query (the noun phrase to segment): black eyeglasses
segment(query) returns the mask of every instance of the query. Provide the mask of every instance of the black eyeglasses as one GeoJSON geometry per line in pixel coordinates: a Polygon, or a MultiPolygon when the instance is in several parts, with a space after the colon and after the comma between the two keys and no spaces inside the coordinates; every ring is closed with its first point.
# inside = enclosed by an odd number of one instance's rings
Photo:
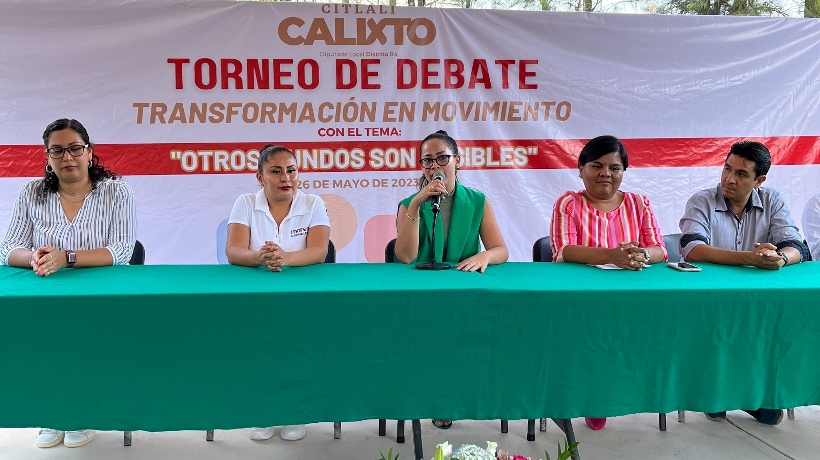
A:
{"type": "Polygon", "coordinates": [[[434,160],[439,166],[445,166],[449,163],[451,158],[457,155],[440,155],[434,158],[424,158],[420,159],[419,163],[424,169],[428,169],[432,168],[434,160]]]}
{"type": "Polygon", "coordinates": [[[77,157],[83,154],[85,150],[88,146],[88,144],[83,145],[71,145],[67,147],[54,147],[46,149],[47,154],[54,159],[58,159],[63,157],[66,151],[73,157],[77,157]]]}

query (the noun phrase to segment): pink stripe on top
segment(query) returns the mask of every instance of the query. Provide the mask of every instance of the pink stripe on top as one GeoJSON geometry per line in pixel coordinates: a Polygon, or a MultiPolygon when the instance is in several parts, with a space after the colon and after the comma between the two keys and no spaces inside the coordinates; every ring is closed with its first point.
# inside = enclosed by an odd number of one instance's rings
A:
{"type": "Polygon", "coordinates": [[[550,228],[550,241],[553,253],[553,261],[563,261],[563,248],[568,245],[609,248],[617,248],[621,242],[637,241],[641,247],[660,246],[664,252],[664,261],[668,257],[661,233],[648,198],[640,194],[625,191],[623,203],[613,211],[602,212],[594,208],[583,196],[583,191],[575,192],[569,191],[559,197],[554,206],[550,228]]]}

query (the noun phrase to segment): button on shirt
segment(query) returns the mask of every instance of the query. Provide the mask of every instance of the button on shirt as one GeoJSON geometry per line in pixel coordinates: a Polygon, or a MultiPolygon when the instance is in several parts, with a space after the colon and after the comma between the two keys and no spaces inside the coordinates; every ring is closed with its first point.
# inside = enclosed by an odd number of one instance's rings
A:
{"type": "Polygon", "coordinates": [[[307,247],[307,235],[309,228],[316,226],[325,226],[330,227],[329,219],[324,202],[319,196],[306,194],[297,189],[289,213],[278,226],[271,215],[264,189],[258,192],[241,195],[234,204],[229,220],[229,224],[241,224],[250,228],[250,250],[257,250],[263,246],[266,241],[272,241],[288,252],[303,250],[307,247]]]}
{"type": "Polygon", "coordinates": [[[788,207],[778,191],[770,188],[760,187],[753,190],[742,216],[738,218],[728,205],[718,185],[715,189],[702,190],[691,197],[687,203],[684,215],[680,220],[681,238],[681,255],[685,258],[696,245],[705,244],[724,249],[739,251],[753,251],[755,242],[762,243],[767,242],[775,245],[787,241],[791,241],[802,244],[802,238],[790,215],[788,207]],[[705,237],[706,242],[699,238],[705,237]]]}

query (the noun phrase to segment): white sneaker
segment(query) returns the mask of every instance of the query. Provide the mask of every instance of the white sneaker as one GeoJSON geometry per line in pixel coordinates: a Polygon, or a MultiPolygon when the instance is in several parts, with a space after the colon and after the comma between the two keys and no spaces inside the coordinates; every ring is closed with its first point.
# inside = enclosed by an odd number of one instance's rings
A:
{"type": "Polygon", "coordinates": [[[265,428],[249,428],[249,439],[254,440],[267,440],[273,437],[275,432],[275,427],[269,427],[265,428]]]}
{"type": "Polygon", "coordinates": [[[304,425],[297,425],[293,426],[283,426],[280,435],[281,439],[289,441],[296,441],[302,439],[306,436],[306,430],[304,425]]]}
{"type": "Polygon", "coordinates": [[[36,446],[40,448],[45,448],[52,447],[59,444],[63,441],[65,433],[64,431],[55,430],[51,429],[40,429],[38,436],[36,439],[36,446]]]}
{"type": "Polygon", "coordinates": [[[95,430],[80,430],[78,431],[69,431],[65,433],[64,445],[69,448],[78,447],[82,446],[89,443],[95,436],[95,430]]]}

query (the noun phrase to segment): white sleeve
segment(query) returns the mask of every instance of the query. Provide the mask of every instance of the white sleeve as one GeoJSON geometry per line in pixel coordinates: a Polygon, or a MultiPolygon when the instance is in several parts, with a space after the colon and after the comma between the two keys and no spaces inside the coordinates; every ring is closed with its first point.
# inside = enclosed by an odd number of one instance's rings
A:
{"type": "Polygon", "coordinates": [[[804,209],[802,219],[802,225],[803,229],[813,261],[820,261],[820,193],[809,199],[804,209]]]}
{"type": "Polygon", "coordinates": [[[311,208],[311,217],[309,225],[309,229],[316,226],[326,226],[330,228],[330,223],[328,213],[324,201],[318,196],[314,195],[313,197],[314,199],[311,208]]]}
{"type": "Polygon", "coordinates": [[[124,265],[128,263],[132,256],[135,244],[137,231],[137,221],[133,193],[128,183],[122,180],[117,180],[111,184],[117,188],[111,205],[113,218],[108,233],[108,243],[106,247],[112,255],[113,265],[124,265]]]}
{"type": "Polygon", "coordinates": [[[0,265],[7,265],[11,252],[18,248],[33,249],[33,230],[34,226],[30,217],[28,205],[33,199],[33,192],[34,182],[30,182],[22,188],[15,202],[9,225],[4,238],[0,244],[0,265]]]}
{"type": "Polygon", "coordinates": [[[253,211],[254,194],[246,194],[237,198],[230,214],[228,222],[230,224],[241,224],[251,228],[251,218],[253,211]]]}

